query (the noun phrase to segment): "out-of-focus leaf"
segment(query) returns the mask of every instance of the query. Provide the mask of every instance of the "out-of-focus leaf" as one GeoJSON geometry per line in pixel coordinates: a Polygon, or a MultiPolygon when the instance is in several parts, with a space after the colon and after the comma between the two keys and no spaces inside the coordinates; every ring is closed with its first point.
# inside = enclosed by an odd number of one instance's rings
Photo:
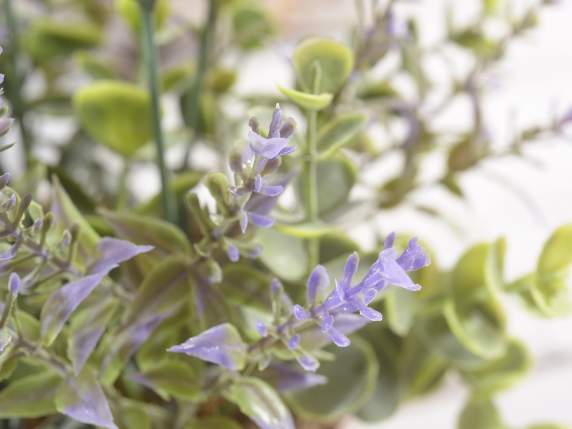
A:
{"type": "Polygon", "coordinates": [[[327,107],[331,104],[333,97],[330,93],[311,94],[279,86],[279,90],[287,97],[301,108],[312,111],[318,111],[327,107]]]}
{"type": "MultiPolygon", "coordinates": [[[[319,215],[326,215],[331,213],[346,203],[349,197],[351,191],[356,181],[357,173],[355,166],[348,158],[338,155],[336,157],[320,161],[317,166],[318,188],[320,191],[318,195],[319,215]]],[[[298,182],[298,191],[301,196],[309,189],[306,182],[306,177],[302,177],[298,182]]]]}
{"type": "Polygon", "coordinates": [[[59,412],[68,416],[82,423],[90,424],[108,429],[118,429],[115,424],[105,395],[95,375],[90,371],[86,369],[81,373],[79,377],[69,378],[61,385],[57,391],[55,398],[56,407],[59,412]]]}
{"type": "Polygon", "coordinates": [[[101,40],[101,33],[99,28],[87,22],[82,23],[65,21],[61,22],[49,19],[41,19],[35,21],[29,29],[28,27],[24,41],[24,46],[35,60],[43,63],[53,59],[71,55],[75,51],[82,49],[88,49],[97,46],[101,40]]]}
{"type": "Polygon", "coordinates": [[[82,70],[87,73],[92,77],[96,79],[113,79],[117,77],[115,72],[108,64],[89,53],[81,51],[75,54],[74,59],[82,70]]]}
{"type": "Polygon", "coordinates": [[[389,82],[385,81],[375,81],[373,82],[367,82],[358,88],[358,97],[367,100],[371,100],[379,98],[391,98],[396,97],[400,94],[393,88],[389,82]]]}
{"type": "Polygon", "coordinates": [[[550,317],[558,316],[568,314],[572,311],[572,303],[568,285],[570,272],[572,265],[572,225],[564,225],[556,230],[547,241],[544,246],[538,261],[535,281],[532,285],[530,289],[531,296],[538,307],[543,314],[550,317]]]}
{"type": "Polygon", "coordinates": [[[503,423],[502,419],[495,406],[490,399],[484,398],[471,398],[462,411],[458,421],[457,428],[460,429],[507,429],[506,425],[503,423]]]}
{"type": "MultiPolygon", "coordinates": [[[[115,6],[119,14],[126,22],[135,33],[139,33],[141,29],[141,14],[137,0],[115,0],[115,6]]],[[[168,0],[157,0],[154,10],[154,23],[156,28],[161,28],[167,20],[171,10],[170,5],[168,0]]]]}
{"type": "Polygon", "coordinates": [[[307,91],[313,93],[325,93],[335,94],[345,82],[353,68],[354,60],[352,51],[345,45],[330,39],[320,38],[309,38],[300,44],[296,49],[293,55],[293,63],[299,80],[303,88],[307,91]],[[318,69],[319,76],[316,83],[316,73],[318,69]]]}
{"type": "Polygon", "coordinates": [[[54,400],[57,389],[58,390],[61,380],[60,375],[46,368],[42,372],[23,377],[11,383],[0,392],[0,418],[31,418],[40,417],[53,414],[57,412],[54,400]]]}
{"type": "Polygon", "coordinates": [[[264,9],[259,3],[247,0],[234,1],[230,7],[229,11],[231,18],[231,23],[235,40],[241,48],[247,50],[257,48],[264,44],[265,40],[273,34],[273,25],[269,17],[264,9]]]}
{"type": "Polygon", "coordinates": [[[249,377],[240,377],[233,382],[223,393],[226,399],[238,405],[242,413],[246,415],[257,424],[260,428],[271,429],[294,429],[294,422],[287,407],[283,403],[280,397],[274,389],[263,381],[257,378],[249,377]]]}
{"type": "Polygon", "coordinates": [[[318,223],[287,224],[279,224],[275,226],[275,229],[284,234],[296,237],[303,238],[318,238],[335,231],[335,229],[327,224],[318,222],[318,223]]]}
{"type": "Polygon", "coordinates": [[[242,427],[235,421],[225,417],[219,416],[211,416],[194,422],[184,428],[187,429],[241,429],[242,427]]]}
{"type": "Polygon", "coordinates": [[[221,290],[227,300],[235,304],[257,307],[262,310],[267,310],[270,305],[270,285],[273,277],[246,264],[236,263],[225,266],[223,273],[223,280],[221,284],[221,290]]]}
{"type": "Polygon", "coordinates": [[[418,305],[418,301],[415,295],[405,289],[399,288],[392,288],[386,292],[384,301],[385,307],[385,313],[386,319],[392,330],[397,334],[404,337],[409,331],[413,324],[418,305]]]}
{"type": "Polygon", "coordinates": [[[328,156],[332,154],[338,149],[351,143],[356,136],[363,130],[367,120],[367,116],[360,113],[350,113],[338,117],[321,128],[320,128],[317,139],[317,144],[322,156],[328,156]]]}
{"type": "Polygon", "coordinates": [[[335,360],[330,362],[323,362],[318,372],[328,378],[328,383],[289,395],[288,399],[294,410],[303,417],[313,421],[334,421],[345,415],[353,413],[362,407],[374,392],[378,371],[378,366],[375,354],[370,345],[360,338],[354,337],[351,347],[341,348],[333,346],[326,350],[335,355],[335,360]]]}
{"type": "Polygon", "coordinates": [[[257,232],[257,237],[264,249],[261,255],[261,259],[264,264],[279,277],[288,281],[296,281],[301,279],[306,274],[307,268],[307,250],[303,240],[296,237],[283,234],[273,229],[259,229],[257,232]]]}
{"type": "Polygon", "coordinates": [[[523,343],[513,339],[511,339],[508,345],[504,355],[498,359],[486,363],[486,365],[473,371],[466,371],[462,373],[466,381],[472,386],[473,392],[480,395],[490,395],[498,391],[509,388],[526,374],[531,364],[529,355],[523,343]]]}
{"type": "Polygon", "coordinates": [[[107,80],[101,80],[93,83],[77,91],[73,101],[75,111],[81,124],[94,140],[105,145],[121,155],[128,158],[134,155],[136,151],[152,139],[151,113],[148,93],[139,87],[127,82],[107,80]]]}

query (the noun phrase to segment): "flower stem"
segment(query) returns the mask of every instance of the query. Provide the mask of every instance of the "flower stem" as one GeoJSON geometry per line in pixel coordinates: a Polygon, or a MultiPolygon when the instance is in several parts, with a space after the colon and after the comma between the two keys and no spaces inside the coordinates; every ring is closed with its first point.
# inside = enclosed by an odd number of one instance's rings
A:
{"type": "MultiPolygon", "coordinates": [[[[317,169],[317,159],[318,159],[316,134],[317,134],[317,111],[308,111],[307,130],[306,161],[306,175],[308,188],[306,191],[306,217],[308,222],[312,223],[316,223],[319,219],[318,192],[317,169]]],[[[308,239],[309,271],[319,263],[319,240],[315,238],[308,239]]]]}
{"type": "Polygon", "coordinates": [[[142,21],[143,45],[144,59],[147,71],[148,87],[151,100],[152,119],[154,132],[154,137],[156,148],[156,160],[160,175],[162,191],[162,204],[165,217],[172,223],[176,223],[176,203],[170,189],[169,185],[168,172],[165,161],[165,142],[161,123],[160,104],[156,51],[154,39],[154,25],[153,18],[154,2],[139,0],[142,21]]]}
{"type": "MultiPolygon", "coordinates": [[[[209,0],[209,5],[207,21],[202,31],[200,43],[198,63],[196,75],[190,91],[188,107],[188,124],[193,134],[193,139],[196,137],[199,124],[200,112],[200,100],[203,87],[204,79],[208,66],[209,54],[212,44],[212,39],[216,24],[218,12],[218,4],[219,0],[209,0]]],[[[182,165],[182,170],[188,169],[189,165],[190,152],[192,148],[193,142],[191,138],[188,143],[185,152],[182,165]]]]}
{"type": "Polygon", "coordinates": [[[12,0],[4,0],[3,4],[7,30],[9,35],[9,51],[10,59],[9,61],[10,69],[7,81],[9,90],[8,93],[12,106],[14,118],[17,120],[20,131],[20,135],[22,142],[26,165],[29,167],[32,160],[32,143],[30,137],[30,133],[25,123],[25,104],[22,99],[21,95],[21,91],[24,78],[20,73],[19,60],[20,54],[19,35],[16,18],[13,8],[12,0]]]}

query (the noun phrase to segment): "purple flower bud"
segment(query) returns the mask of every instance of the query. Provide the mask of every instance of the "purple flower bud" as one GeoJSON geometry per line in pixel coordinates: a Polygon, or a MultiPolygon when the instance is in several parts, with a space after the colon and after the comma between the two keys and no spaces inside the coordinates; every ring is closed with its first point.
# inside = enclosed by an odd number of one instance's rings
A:
{"type": "Polygon", "coordinates": [[[250,148],[257,154],[262,157],[268,159],[272,159],[278,156],[282,150],[286,147],[288,143],[288,139],[284,138],[278,137],[265,138],[254,132],[250,131],[248,135],[248,140],[250,144],[250,148]]]}
{"type": "Polygon", "coordinates": [[[419,245],[416,238],[412,238],[409,242],[407,247],[397,260],[397,263],[406,271],[414,271],[422,268],[429,265],[430,261],[428,257],[419,245]]]}
{"type": "Polygon", "coordinates": [[[319,361],[315,358],[312,356],[308,354],[297,355],[297,360],[300,365],[307,371],[314,372],[319,368],[319,361]]]}
{"type": "Polygon", "coordinates": [[[266,326],[263,322],[259,321],[256,321],[256,329],[259,334],[261,337],[265,337],[268,335],[268,331],[266,326]]]}
{"type": "Polygon", "coordinates": [[[239,250],[236,245],[230,243],[227,247],[227,254],[231,262],[236,262],[240,259],[240,254],[239,250]]]}
{"type": "Polygon", "coordinates": [[[272,295],[276,296],[282,293],[283,289],[283,287],[281,283],[278,279],[274,278],[271,282],[271,291],[272,295]]]}
{"type": "Polygon", "coordinates": [[[395,239],[396,234],[393,232],[386,237],[386,238],[384,242],[384,249],[388,249],[393,247],[395,239]]]}
{"type": "Polygon", "coordinates": [[[267,185],[265,184],[261,186],[257,192],[263,195],[270,197],[276,197],[282,194],[284,190],[284,187],[280,185],[267,185]]]}
{"type": "Polygon", "coordinates": [[[308,303],[313,304],[315,303],[319,290],[324,290],[328,288],[330,283],[329,275],[326,269],[322,265],[318,265],[312,272],[308,278],[307,285],[307,299],[308,303]]]}
{"type": "Polygon", "coordinates": [[[382,276],[389,284],[403,288],[412,291],[417,291],[421,289],[421,286],[414,283],[403,268],[398,263],[394,257],[392,252],[388,253],[389,249],[381,252],[379,258],[382,265],[382,276]]]}
{"type": "Polygon", "coordinates": [[[21,279],[19,275],[14,272],[10,274],[9,281],[9,290],[11,295],[16,296],[18,295],[21,287],[21,279]]]}
{"type": "Polygon", "coordinates": [[[300,335],[297,335],[297,334],[293,336],[288,340],[288,348],[292,350],[296,349],[299,345],[300,341],[300,335]]]}
{"type": "Polygon", "coordinates": [[[263,185],[263,181],[261,175],[259,174],[255,176],[255,178],[253,186],[253,191],[256,192],[260,192],[261,189],[263,185]]]}
{"type": "MultiPolygon", "coordinates": [[[[279,363],[271,366],[268,371],[275,382],[276,388],[282,392],[290,391],[289,392],[306,389],[318,385],[322,385],[327,383],[327,379],[325,376],[316,374],[311,374],[302,371],[295,366],[279,363]]],[[[300,359],[305,358],[304,360],[308,365],[312,372],[317,369],[318,362],[310,356],[301,356],[298,360],[300,363],[300,359]]]]}
{"type": "Polygon", "coordinates": [[[268,135],[270,138],[279,137],[280,137],[281,117],[281,112],[279,104],[276,104],[276,106],[273,112],[271,122],[269,127],[269,131],[268,135]]]}

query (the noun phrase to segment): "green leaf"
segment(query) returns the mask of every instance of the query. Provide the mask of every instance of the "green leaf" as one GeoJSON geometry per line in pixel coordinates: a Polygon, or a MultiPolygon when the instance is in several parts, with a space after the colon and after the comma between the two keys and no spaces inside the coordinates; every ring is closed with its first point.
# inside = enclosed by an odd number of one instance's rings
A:
{"type": "Polygon", "coordinates": [[[484,366],[472,371],[466,371],[462,373],[463,377],[472,387],[473,392],[479,395],[489,395],[508,388],[521,379],[527,372],[531,365],[531,359],[524,345],[513,338],[509,343],[504,355],[498,359],[489,362],[484,366]]]}
{"type": "Polygon", "coordinates": [[[108,429],[118,429],[114,422],[108,402],[95,374],[86,368],[79,377],[74,378],[70,377],[60,386],[56,393],[55,401],[58,412],[66,415],[79,422],[90,424],[108,429]]]}
{"type": "Polygon", "coordinates": [[[400,392],[398,368],[398,363],[400,359],[399,352],[401,344],[401,339],[393,334],[386,328],[375,324],[371,324],[360,331],[360,336],[366,340],[374,350],[379,369],[375,385],[375,389],[372,395],[362,408],[358,411],[357,416],[361,419],[369,423],[377,422],[389,418],[398,408],[400,397],[400,392]]]}
{"type": "Polygon", "coordinates": [[[301,85],[307,92],[316,93],[325,93],[335,94],[345,82],[353,69],[354,60],[352,51],[345,45],[330,39],[320,38],[310,38],[301,43],[296,49],[293,56],[294,67],[301,85]],[[319,81],[315,83],[316,77],[316,69],[319,69],[319,81]]]}
{"type": "MultiPolygon", "coordinates": [[[[357,179],[357,172],[354,165],[348,158],[339,155],[334,158],[319,161],[317,168],[318,184],[319,193],[318,198],[319,211],[320,215],[324,216],[331,213],[346,204],[352,189],[357,179]]],[[[299,178],[297,190],[301,196],[309,189],[306,182],[306,176],[299,178]]]]}
{"type": "MultiPolygon", "coordinates": [[[[139,7],[138,0],[115,0],[115,6],[118,12],[118,13],[135,33],[139,33],[141,30],[141,14],[139,7]]],[[[170,13],[170,4],[168,0],[157,0],[153,13],[154,17],[154,23],[156,28],[161,28],[164,24],[170,13]]]]}
{"type": "Polygon", "coordinates": [[[233,33],[233,39],[242,49],[247,50],[253,49],[262,46],[266,40],[271,36],[274,31],[272,22],[266,11],[259,2],[246,0],[240,1],[233,1],[229,11],[233,33]]]}
{"type": "Polygon", "coordinates": [[[370,345],[359,337],[353,337],[351,347],[343,348],[331,346],[326,350],[334,355],[335,359],[329,362],[322,362],[318,373],[328,377],[328,381],[325,385],[316,386],[289,396],[289,401],[296,413],[311,421],[334,421],[361,408],[371,396],[375,389],[378,372],[378,366],[375,354],[370,345]]]}
{"type": "Polygon", "coordinates": [[[329,106],[333,100],[333,96],[329,93],[311,94],[279,86],[279,91],[300,107],[307,110],[314,111],[319,111],[329,106]]]}
{"type": "Polygon", "coordinates": [[[272,280],[272,276],[255,268],[245,264],[239,263],[233,263],[225,266],[223,273],[223,280],[220,286],[222,292],[226,299],[235,304],[255,307],[261,310],[267,311],[270,307],[270,285],[272,280]]]}
{"type": "Polygon", "coordinates": [[[150,382],[157,391],[161,391],[170,396],[183,400],[196,401],[200,396],[202,392],[201,378],[189,363],[175,360],[164,360],[149,368],[142,372],[142,377],[150,382]]]}
{"type": "Polygon", "coordinates": [[[360,113],[352,113],[343,115],[328,123],[319,130],[317,140],[317,145],[323,157],[329,156],[342,147],[351,143],[356,136],[362,131],[367,121],[367,116],[360,113]]]}
{"type": "Polygon", "coordinates": [[[294,424],[289,411],[275,390],[265,382],[257,378],[249,377],[240,377],[233,382],[223,393],[224,397],[228,400],[236,404],[240,408],[241,412],[254,421],[259,427],[273,429],[294,429],[294,424]]]}
{"type": "Polygon", "coordinates": [[[129,158],[139,149],[152,139],[151,113],[149,96],[147,92],[135,85],[126,82],[106,80],[101,80],[93,83],[77,91],[73,99],[74,108],[82,126],[94,140],[105,145],[122,156],[129,158]]]}
{"type": "Polygon", "coordinates": [[[156,258],[156,257],[179,253],[184,254],[189,254],[191,250],[190,245],[186,236],[176,225],[153,217],[147,216],[136,215],[129,212],[118,212],[102,211],[102,215],[111,226],[117,236],[136,244],[152,245],[155,249],[149,254],[156,258]]]}
{"type": "Polygon", "coordinates": [[[572,303],[568,286],[570,271],[572,264],[572,224],[559,227],[551,236],[547,241],[544,246],[538,261],[535,282],[532,283],[530,291],[533,300],[544,315],[550,317],[559,316],[569,314],[572,310],[572,303]]]}
{"type": "Polygon", "coordinates": [[[506,425],[503,423],[502,419],[495,406],[490,399],[484,398],[471,398],[462,411],[458,421],[457,428],[460,429],[506,429],[506,425]]]}
{"type": "Polygon", "coordinates": [[[79,229],[79,236],[77,244],[77,256],[81,258],[81,262],[91,260],[96,252],[98,242],[100,238],[76,207],[71,199],[61,185],[58,179],[55,176],[52,180],[52,205],[51,209],[55,217],[64,227],[69,228],[73,225],[78,225],[79,229]]]}
{"type": "Polygon", "coordinates": [[[242,427],[236,422],[226,417],[220,416],[211,416],[194,422],[184,428],[187,429],[241,429],[242,427]]]}
{"type": "Polygon", "coordinates": [[[152,423],[149,410],[149,403],[141,403],[134,401],[123,400],[118,403],[116,401],[112,401],[111,405],[114,418],[118,425],[122,429],[152,429],[152,423]]]}
{"type": "Polygon", "coordinates": [[[43,62],[47,62],[51,61],[55,58],[60,58],[66,56],[70,56],[74,51],[92,48],[98,45],[102,39],[100,29],[96,26],[88,22],[69,22],[69,20],[59,22],[51,19],[36,20],[27,30],[24,40],[24,46],[30,54],[36,61],[43,62]]]}
{"type": "Polygon", "coordinates": [[[163,259],[159,264],[154,267],[146,277],[138,290],[132,303],[129,312],[130,316],[129,320],[141,319],[149,316],[165,314],[172,311],[183,303],[188,302],[188,298],[191,290],[192,281],[190,277],[191,273],[191,265],[186,257],[174,255],[163,259]]]}
{"type": "Polygon", "coordinates": [[[401,288],[392,288],[386,292],[384,302],[386,319],[393,332],[401,336],[405,336],[413,325],[418,305],[418,300],[416,296],[409,291],[401,288]]]}
{"type": "Polygon", "coordinates": [[[264,249],[260,257],[263,263],[274,273],[279,277],[287,281],[294,281],[301,280],[305,275],[307,270],[308,258],[306,246],[303,240],[296,237],[283,234],[273,229],[259,229],[257,232],[257,237],[264,249]]]}
{"type": "Polygon", "coordinates": [[[61,380],[60,375],[48,369],[44,369],[43,371],[29,376],[25,376],[10,384],[0,392],[0,418],[34,418],[54,414],[57,412],[54,400],[56,392],[59,387],[61,380]]]}

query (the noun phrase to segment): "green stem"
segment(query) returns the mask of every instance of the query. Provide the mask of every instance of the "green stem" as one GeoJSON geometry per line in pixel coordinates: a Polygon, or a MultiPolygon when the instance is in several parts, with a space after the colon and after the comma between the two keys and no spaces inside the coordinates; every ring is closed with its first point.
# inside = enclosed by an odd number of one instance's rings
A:
{"type": "Polygon", "coordinates": [[[124,164],[122,170],[120,174],[116,200],[116,206],[118,210],[122,210],[127,208],[129,200],[129,192],[127,180],[128,178],[132,163],[132,160],[128,159],[124,159],[124,164]]]}
{"type": "MultiPolygon", "coordinates": [[[[305,200],[306,210],[306,218],[310,223],[314,223],[318,222],[319,218],[318,191],[317,168],[317,162],[318,158],[316,134],[317,134],[317,111],[308,111],[307,133],[306,158],[305,172],[307,180],[306,201],[305,200]]],[[[311,271],[319,262],[319,241],[316,237],[308,240],[309,267],[311,271]]]]}
{"type": "Polygon", "coordinates": [[[18,65],[20,55],[19,34],[16,19],[13,8],[12,0],[4,0],[4,9],[6,24],[9,36],[9,48],[10,62],[9,60],[10,69],[7,80],[9,88],[8,94],[13,110],[13,115],[18,123],[27,167],[31,165],[32,157],[30,133],[25,123],[25,104],[22,99],[21,95],[21,91],[24,78],[20,73],[20,68],[18,65]]]}
{"type": "MultiPolygon", "coordinates": [[[[199,51],[199,57],[196,75],[192,86],[190,92],[188,107],[188,124],[193,134],[193,139],[197,134],[197,130],[199,125],[200,113],[200,101],[203,88],[204,78],[208,67],[209,53],[212,43],[212,39],[215,29],[218,12],[218,0],[210,0],[209,5],[207,22],[202,30],[199,51]]],[[[188,169],[190,154],[193,143],[191,138],[187,145],[184,156],[182,166],[182,170],[188,169]]]]}
{"type": "Polygon", "coordinates": [[[140,0],[140,8],[143,26],[143,45],[144,59],[147,71],[148,87],[151,99],[152,118],[156,151],[156,160],[160,175],[162,191],[161,193],[163,210],[166,218],[172,223],[176,223],[176,203],[169,186],[168,172],[165,161],[165,142],[161,123],[160,100],[156,52],[154,40],[154,27],[153,16],[154,2],[147,2],[140,0]]]}

